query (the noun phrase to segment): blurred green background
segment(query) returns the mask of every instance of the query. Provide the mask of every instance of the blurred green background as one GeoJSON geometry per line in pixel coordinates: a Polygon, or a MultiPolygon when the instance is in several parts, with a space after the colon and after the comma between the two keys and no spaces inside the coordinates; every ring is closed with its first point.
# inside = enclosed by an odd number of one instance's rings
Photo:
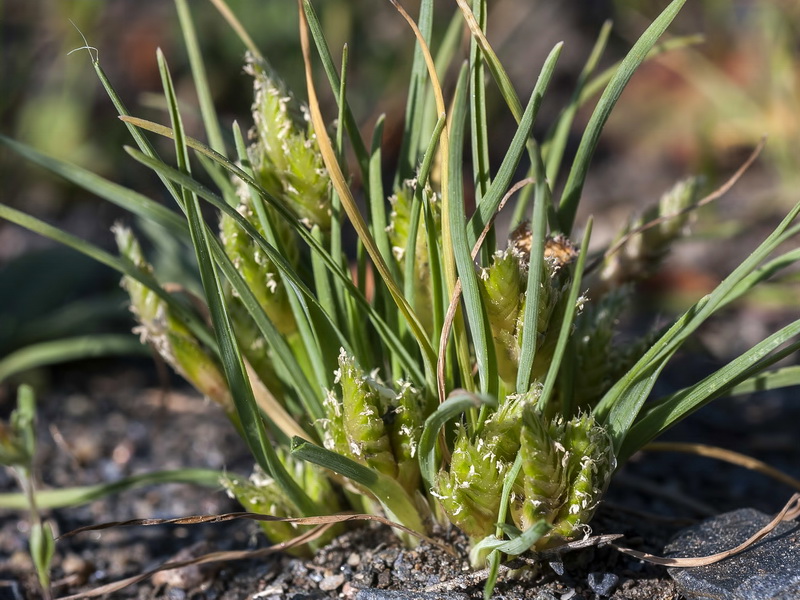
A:
{"type": "MultiPolygon", "coordinates": [[[[586,187],[584,212],[595,212],[607,226],[598,228],[597,242],[609,237],[634,208],[655,201],[676,179],[701,171],[716,185],[738,167],[763,134],[770,140],[758,164],[722,204],[707,209],[715,226],[706,228],[709,236],[730,236],[765,227],[797,200],[800,167],[800,3],[795,0],[692,0],[669,31],[669,36],[703,34],[704,43],[666,54],[642,66],[609,122],[586,187]]],[[[46,0],[39,2],[0,2],[0,133],[157,198],[164,198],[156,178],[129,159],[120,147],[128,141],[127,132],[101,88],[85,52],[69,52],[84,44],[78,29],[96,49],[102,66],[133,114],[164,122],[155,52],[160,46],[170,62],[190,134],[202,137],[186,56],[173,4],[164,0],[46,0]]],[[[116,275],[5,222],[0,222],[0,358],[25,345],[68,334],[127,330],[130,325],[116,275]],[[97,304],[81,318],[68,313],[47,321],[42,318],[76,302],[85,306],[88,298],[97,304]]],[[[556,41],[566,41],[555,83],[543,107],[539,127],[542,132],[568,96],[604,20],[614,19],[614,31],[602,65],[617,61],[665,3],[641,0],[491,0],[488,35],[522,97],[527,97],[544,56],[556,41]]],[[[369,133],[379,113],[387,112],[385,160],[392,161],[400,131],[414,37],[389,3],[372,0],[324,0],[316,4],[335,56],[345,41],[350,45],[350,101],[357,119],[369,133]]],[[[0,200],[109,248],[113,243],[108,228],[120,214],[113,207],[41,171],[5,149],[0,149],[0,200]]],[[[192,0],[191,5],[224,128],[236,119],[248,128],[251,82],[242,70],[244,48],[209,1],[192,0]]],[[[228,2],[263,52],[297,93],[304,88],[295,3],[287,0],[232,0],[228,2]]],[[[497,165],[515,126],[509,112],[495,99],[490,118],[497,139],[490,141],[497,165]]],[[[671,285],[703,288],[705,271],[685,268],[671,285]]],[[[436,40],[442,36],[456,3],[439,1],[436,40]]],[[[591,104],[582,112],[575,126],[578,131],[590,114],[591,104]]],[[[408,0],[404,5],[415,15],[418,1],[408,0]]]]}

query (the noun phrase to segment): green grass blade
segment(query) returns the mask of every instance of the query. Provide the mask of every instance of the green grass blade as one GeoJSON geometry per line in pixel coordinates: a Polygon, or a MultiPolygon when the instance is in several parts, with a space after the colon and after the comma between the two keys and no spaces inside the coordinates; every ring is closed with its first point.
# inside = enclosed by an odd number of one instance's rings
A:
{"type": "MultiPolygon", "coordinates": [[[[125,123],[128,130],[136,143],[138,148],[146,155],[153,158],[159,158],[158,154],[153,146],[140,130],[132,124],[123,119],[130,114],[97,60],[92,62],[96,73],[107,94],[114,105],[118,113],[125,123]]],[[[170,194],[176,202],[180,202],[181,194],[180,190],[171,182],[165,179],[161,180],[170,194]]]]}
{"type": "Polygon", "coordinates": [[[369,166],[369,198],[371,231],[380,254],[387,265],[395,281],[399,281],[400,277],[395,259],[391,250],[391,243],[386,230],[387,224],[385,205],[386,201],[382,180],[382,159],[381,144],[383,135],[385,115],[381,115],[375,125],[371,148],[369,166]]]}
{"type": "MultiPolygon", "coordinates": [[[[706,41],[705,37],[697,34],[689,35],[672,38],[657,44],[648,52],[645,60],[650,60],[664,53],[674,50],[702,44],[706,41]]],[[[592,78],[586,85],[580,95],[578,105],[582,106],[607,86],[608,83],[619,68],[621,61],[619,61],[604,70],[592,78]]]]}
{"type": "MultiPolygon", "coordinates": [[[[177,469],[179,470],[158,471],[127,477],[111,483],[38,491],[35,495],[37,507],[46,510],[80,506],[134,488],[167,483],[186,483],[212,488],[222,489],[220,482],[225,474],[219,471],[204,469],[177,469]]],[[[25,510],[29,508],[28,500],[24,493],[0,493],[0,509],[25,510]]]]}
{"type": "MultiPolygon", "coordinates": [[[[303,296],[290,286],[288,297],[293,316],[305,345],[294,347],[302,351],[302,357],[297,360],[289,345],[276,328],[229,260],[221,246],[214,237],[209,237],[216,258],[231,283],[245,304],[268,343],[276,353],[281,371],[288,375],[287,382],[298,391],[303,406],[320,433],[319,421],[324,415],[319,394],[315,393],[300,363],[311,365],[316,381],[316,390],[331,386],[327,376],[333,372],[333,368],[326,369],[321,356],[321,349],[314,336],[313,327],[309,321],[308,308],[303,296]]],[[[275,248],[279,246],[274,225],[257,190],[252,186],[248,186],[252,202],[267,244],[275,248]]],[[[235,124],[233,129],[237,152],[243,171],[250,177],[254,176],[240,128],[235,124]]],[[[328,283],[326,271],[322,272],[323,267],[319,266],[320,260],[316,253],[311,254],[320,303],[324,304],[324,293],[320,293],[328,283]]],[[[316,226],[310,234],[319,242],[321,235],[316,226]]],[[[338,347],[331,352],[332,357],[338,355],[338,347]]],[[[335,318],[335,312],[327,312],[335,318]]],[[[335,340],[342,337],[334,335],[335,340]]]]}
{"type": "Polygon", "coordinates": [[[570,131],[576,114],[580,104],[581,95],[585,88],[587,83],[606,47],[612,26],[611,21],[606,21],[603,25],[593,48],[577,80],[575,88],[569,102],[558,119],[551,137],[546,142],[546,178],[554,186],[559,172],[570,131]]]}
{"type": "Polygon", "coordinates": [[[188,229],[184,220],[175,212],[134,191],[107,180],[81,167],[41,153],[31,147],[6,137],[0,134],[0,142],[27,160],[34,163],[90,192],[123,208],[142,218],[150,220],[164,227],[172,234],[188,240],[188,229]]]}
{"type": "MultiPolygon", "coordinates": [[[[581,285],[583,273],[588,255],[588,251],[593,222],[591,217],[587,223],[583,238],[580,247],[580,251],[574,272],[568,296],[567,303],[557,342],[538,403],[540,409],[545,410],[551,397],[565,352],[577,311],[578,298],[581,292],[581,285]]],[[[569,412],[564,417],[569,418],[569,412]]]]}
{"type": "Polygon", "coordinates": [[[643,384],[647,381],[655,382],[654,378],[682,343],[709,317],[722,307],[731,295],[742,292],[742,284],[775,249],[798,231],[790,225],[800,212],[798,203],[779,225],[716,289],[693,306],[682,316],[606,394],[598,404],[594,412],[600,420],[605,420],[617,451],[640,410],[650,390],[643,384]],[[638,391],[632,394],[633,387],[638,391]]]}
{"type": "Polygon", "coordinates": [[[683,6],[686,0],[673,0],[667,8],[658,16],[637,41],[623,60],[602,95],[587,125],[559,202],[559,218],[561,230],[567,234],[571,232],[590,162],[598,143],[601,132],[612,110],[634,72],[642,62],[683,6]]]}
{"type": "Polygon", "coordinates": [[[310,383],[287,342],[269,318],[249,287],[225,253],[218,241],[209,237],[214,258],[239,298],[253,319],[267,344],[273,350],[276,369],[282,374],[286,374],[283,380],[295,389],[306,412],[314,422],[323,417],[324,413],[321,404],[320,395],[310,383]]]}
{"type": "MultiPolygon", "coordinates": [[[[312,252],[311,256],[312,270],[314,284],[314,288],[323,311],[330,316],[334,328],[340,329],[336,299],[330,281],[328,271],[318,254],[312,252]]],[[[312,230],[312,234],[322,246],[324,240],[324,235],[317,225],[312,230]]]]}
{"type": "Polygon", "coordinates": [[[791,366],[760,373],[732,387],[727,394],[730,397],[796,386],[800,385],[800,366],[791,366]]]}
{"type": "Polygon", "coordinates": [[[310,31],[318,53],[338,105],[344,105],[344,123],[361,171],[363,182],[368,181],[369,166],[369,155],[365,144],[361,136],[357,123],[347,102],[346,98],[340,95],[341,82],[337,72],[329,49],[323,33],[322,27],[310,1],[303,0],[303,7],[310,31]]]}
{"type": "MultiPolygon", "coordinates": [[[[449,211],[441,217],[448,220],[452,238],[452,249],[461,285],[465,312],[469,321],[469,332],[472,338],[480,385],[480,389],[483,394],[496,395],[498,390],[497,369],[491,330],[479,285],[476,267],[471,254],[473,244],[469,243],[466,228],[466,218],[464,202],[462,168],[464,144],[464,132],[467,110],[467,89],[465,78],[461,77],[456,89],[449,125],[450,138],[449,191],[449,211]]],[[[470,373],[462,373],[463,377],[470,377],[470,373]]]]}
{"type": "Polygon", "coordinates": [[[359,484],[369,490],[378,500],[386,512],[389,519],[399,523],[415,531],[422,533],[426,531],[419,511],[402,486],[395,480],[339,454],[313,444],[296,436],[292,441],[292,455],[335,472],[359,484]]]}
{"type": "Polygon", "coordinates": [[[214,105],[202,56],[196,32],[186,0],[174,0],[189,59],[191,69],[200,106],[201,113],[206,133],[208,137],[210,147],[220,153],[225,155],[225,147],[219,122],[214,105]]]}
{"type": "MultiPolygon", "coordinates": [[[[495,534],[496,538],[500,539],[503,533],[503,529],[502,525],[506,523],[507,513],[513,486],[516,481],[522,466],[522,454],[518,454],[512,466],[505,475],[498,512],[498,523],[495,534]]],[[[496,548],[489,553],[487,558],[488,568],[488,573],[484,587],[484,599],[490,600],[496,583],[499,572],[499,568],[502,557],[501,552],[496,548]]]]}
{"type": "MultiPolygon", "coordinates": [[[[427,67],[419,41],[415,45],[405,113],[404,127],[394,185],[398,187],[404,181],[414,176],[419,156],[419,152],[423,142],[425,120],[424,115],[426,100],[428,77],[427,67]]],[[[418,21],[418,26],[426,42],[430,44],[433,25],[433,12],[434,4],[433,0],[421,0],[418,21]]]]}
{"type": "MultiPolygon", "coordinates": [[[[381,146],[383,135],[385,115],[380,115],[375,125],[370,152],[368,193],[369,201],[370,230],[375,241],[376,246],[392,277],[397,283],[401,280],[397,262],[392,253],[391,244],[387,230],[387,222],[385,206],[386,201],[383,185],[383,171],[381,146]]],[[[391,329],[398,330],[398,312],[393,306],[390,298],[385,292],[385,288],[377,287],[375,291],[376,306],[386,306],[385,317],[391,329]]],[[[392,353],[388,370],[388,378],[394,381],[400,374],[400,367],[396,356],[392,353]]],[[[413,304],[408,297],[404,296],[413,309],[413,304]]]]}
{"type": "MultiPolygon", "coordinates": [[[[623,442],[619,455],[623,461],[653,438],[678,421],[716,398],[727,394],[730,389],[742,380],[746,380],[753,375],[752,370],[754,366],[758,369],[764,369],[764,359],[786,342],[800,333],[800,319],[776,332],[717,371],[696,384],[672,396],[665,402],[661,402],[635,423],[623,442]]],[[[798,350],[800,342],[796,342],[781,355],[798,350]]]]}
{"type": "MultiPolygon", "coordinates": [[[[409,229],[408,238],[404,254],[404,295],[415,309],[415,294],[414,275],[416,259],[416,248],[420,217],[423,211],[424,197],[424,190],[430,175],[439,140],[446,123],[446,117],[442,116],[437,122],[425,153],[417,176],[417,180],[409,222],[409,229]]],[[[441,262],[438,250],[438,233],[435,226],[430,206],[427,206],[425,212],[425,233],[427,237],[427,247],[429,264],[431,293],[433,308],[433,325],[432,340],[438,340],[441,334],[441,317],[444,313],[442,291],[440,284],[441,262]]]]}
{"type": "Polygon", "coordinates": [[[79,336],[33,344],[20,349],[7,355],[0,360],[0,382],[15,374],[34,368],[78,360],[109,356],[150,356],[149,349],[143,345],[132,335],[110,335],[101,335],[79,336]]]}
{"type": "Polygon", "coordinates": [[[520,121],[523,113],[521,104],[511,81],[501,62],[483,34],[480,24],[468,4],[466,0],[456,0],[462,12],[474,39],[481,50],[491,73],[500,90],[502,96],[510,108],[515,120],[520,121]]]}
{"type": "Polygon", "coordinates": [[[510,184],[526,146],[543,97],[554,72],[563,44],[559,43],[552,49],[543,66],[524,112],[520,120],[519,125],[501,165],[486,195],[482,200],[469,222],[468,231],[468,241],[472,248],[485,226],[496,212],[510,184]]]}
{"type": "Polygon", "coordinates": [[[533,171],[536,183],[533,212],[531,220],[532,228],[525,310],[523,322],[530,325],[523,327],[519,363],[517,374],[516,389],[517,394],[526,393],[530,387],[531,373],[535,357],[537,341],[537,324],[538,318],[544,268],[544,253],[547,224],[547,209],[551,201],[550,189],[544,177],[544,168],[537,144],[534,148],[535,163],[533,171]]]}
{"type": "MultiPolygon", "coordinates": [[[[440,81],[444,79],[451,66],[461,43],[463,28],[463,18],[456,11],[453,15],[434,58],[435,70],[440,81]]],[[[421,128],[424,135],[430,135],[437,121],[441,116],[436,109],[436,102],[433,90],[428,87],[426,93],[421,128]]]]}
{"type": "MultiPolygon", "coordinates": [[[[491,181],[489,159],[488,139],[489,135],[486,108],[486,87],[484,67],[482,59],[482,52],[474,36],[471,41],[469,58],[470,72],[470,124],[473,174],[475,185],[475,200],[477,205],[487,192],[491,181]]],[[[485,32],[487,7],[486,0],[474,0],[472,9],[481,30],[485,32]]],[[[489,248],[494,248],[494,243],[488,243],[489,248]]]]}
{"type": "MultiPolygon", "coordinates": [[[[229,317],[221,284],[217,274],[198,198],[189,190],[184,188],[182,201],[187,217],[206,299],[220,350],[220,357],[239,419],[243,436],[258,463],[276,482],[303,515],[318,514],[319,509],[315,503],[289,474],[279,459],[267,436],[265,427],[254,397],[229,317]]],[[[163,55],[159,51],[158,60],[172,123],[179,169],[188,174],[188,148],[184,141],[182,124],[172,83],[163,55]]]]}
{"type": "Polygon", "coordinates": [[[424,479],[429,486],[434,484],[437,464],[436,457],[436,440],[440,430],[447,422],[456,418],[469,409],[481,407],[485,405],[493,407],[497,406],[497,398],[455,390],[426,420],[420,438],[418,448],[418,453],[421,471],[424,479]]]}
{"type": "Polygon", "coordinates": [[[488,536],[473,546],[471,550],[471,554],[477,554],[491,550],[495,550],[513,556],[517,556],[529,550],[531,546],[550,530],[552,526],[542,519],[516,537],[509,540],[500,540],[493,536],[488,536]]]}
{"type": "Polygon", "coordinates": [[[743,279],[726,297],[721,306],[721,308],[737,300],[760,283],[768,279],[780,271],[797,263],[800,259],[800,249],[796,249],[787,252],[772,260],[765,264],[743,279]]]}

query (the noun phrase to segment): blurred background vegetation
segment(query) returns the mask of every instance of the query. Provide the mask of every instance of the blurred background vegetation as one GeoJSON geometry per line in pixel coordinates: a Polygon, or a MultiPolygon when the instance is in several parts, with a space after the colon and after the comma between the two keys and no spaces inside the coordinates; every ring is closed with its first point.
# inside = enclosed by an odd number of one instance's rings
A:
{"type": "MultiPolygon", "coordinates": [[[[669,31],[670,36],[702,34],[702,43],[668,53],[642,66],[610,120],[587,184],[585,210],[592,210],[606,226],[598,228],[597,243],[608,239],[634,209],[653,202],[678,178],[702,172],[715,187],[737,167],[764,134],[770,139],[759,162],[725,201],[707,208],[706,236],[729,237],[766,228],[796,200],[800,174],[800,6],[796,0],[692,0],[669,31]]],[[[164,197],[157,180],[120,150],[129,137],[102,89],[84,52],[68,53],[84,44],[78,29],[98,52],[104,69],[134,115],[165,122],[154,50],[160,46],[170,61],[190,134],[202,135],[183,43],[171,1],[71,0],[39,2],[0,2],[0,133],[155,197],[164,197]]],[[[0,222],[0,359],[27,344],[68,334],[127,330],[130,325],[116,275],[7,223],[0,222]],[[83,306],[83,316],[52,313],[69,306],[83,306]]],[[[528,95],[545,54],[559,39],[566,42],[553,92],[544,105],[539,125],[543,131],[568,95],[604,20],[613,19],[615,29],[603,65],[618,60],[665,2],[634,0],[493,0],[490,4],[489,37],[523,98],[528,95]]],[[[349,101],[365,131],[370,131],[379,113],[387,112],[385,159],[391,162],[402,123],[413,36],[389,3],[370,0],[323,0],[317,7],[333,49],[350,44],[349,101]]],[[[107,247],[113,246],[109,226],[117,216],[116,209],[0,149],[0,200],[107,247]]],[[[252,81],[242,72],[243,48],[209,1],[195,0],[191,4],[224,127],[236,119],[248,128],[252,81]]],[[[287,0],[228,0],[257,44],[300,97],[303,86],[295,4],[287,0]]],[[[727,269],[730,253],[722,253],[711,267],[693,265],[701,250],[687,251],[678,276],[664,283],[700,295],[717,269],[727,269]]],[[[513,119],[497,99],[491,117],[497,139],[492,143],[498,163],[514,128],[513,119]]],[[[437,39],[443,35],[455,2],[440,2],[437,39]]],[[[574,127],[580,131],[592,108],[591,102],[574,127]]],[[[408,0],[404,4],[414,14],[418,1],[408,0]]]]}

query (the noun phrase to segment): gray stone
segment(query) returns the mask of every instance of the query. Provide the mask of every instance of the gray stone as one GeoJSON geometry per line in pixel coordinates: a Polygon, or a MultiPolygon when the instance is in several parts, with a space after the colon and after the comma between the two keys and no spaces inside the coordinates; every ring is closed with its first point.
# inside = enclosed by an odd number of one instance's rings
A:
{"type": "MultiPolygon", "coordinates": [[[[668,572],[681,592],[690,600],[797,600],[800,596],[800,525],[796,522],[782,522],[767,536],[745,551],[714,564],[702,567],[688,568],[669,568],[668,572]]],[[[665,549],[667,557],[697,557],[715,554],[738,546],[771,521],[771,517],[753,509],[741,509],[736,511],[717,516],[680,532],[665,549]]]]}
{"type": "Polygon", "coordinates": [[[587,582],[590,588],[599,596],[611,596],[618,585],[620,580],[619,576],[613,573],[607,572],[591,572],[587,578],[587,582]]]}
{"type": "Polygon", "coordinates": [[[468,600],[469,595],[455,592],[438,592],[434,593],[428,592],[415,592],[395,591],[375,589],[365,589],[358,592],[356,596],[356,600],[468,600]]]}

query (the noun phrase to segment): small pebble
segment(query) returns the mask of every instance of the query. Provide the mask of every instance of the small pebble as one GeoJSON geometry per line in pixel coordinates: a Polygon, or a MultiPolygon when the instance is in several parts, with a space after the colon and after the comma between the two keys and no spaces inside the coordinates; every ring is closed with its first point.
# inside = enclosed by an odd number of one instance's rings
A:
{"type": "Polygon", "coordinates": [[[352,567],[355,567],[359,565],[361,561],[361,556],[357,553],[353,552],[348,556],[347,560],[347,564],[352,567]]]}
{"type": "Polygon", "coordinates": [[[340,574],[336,575],[330,575],[323,578],[319,583],[319,589],[327,592],[335,590],[343,584],[345,579],[343,575],[340,574]]]}
{"type": "MultiPolygon", "coordinates": [[[[209,564],[194,564],[183,567],[159,572],[152,577],[153,585],[158,586],[165,586],[170,589],[174,588],[185,590],[197,588],[210,579],[218,571],[219,565],[209,564]]],[[[201,542],[183,549],[167,562],[174,562],[191,560],[209,552],[211,546],[207,543],[201,542]]]]}
{"type": "Polygon", "coordinates": [[[93,563],[74,553],[68,553],[62,561],[61,566],[65,576],[70,577],[72,585],[82,585],[86,583],[93,572],[95,568],[93,563]]]}
{"type": "Polygon", "coordinates": [[[619,583],[619,576],[613,573],[607,572],[593,572],[588,574],[587,582],[590,588],[597,594],[601,596],[610,596],[614,591],[619,583]]]}
{"type": "Polygon", "coordinates": [[[167,596],[168,600],[186,600],[187,594],[185,590],[177,588],[173,588],[168,591],[167,596]]]}
{"type": "Polygon", "coordinates": [[[548,563],[549,567],[559,576],[564,576],[565,570],[563,562],[559,560],[555,560],[548,563]]]}

